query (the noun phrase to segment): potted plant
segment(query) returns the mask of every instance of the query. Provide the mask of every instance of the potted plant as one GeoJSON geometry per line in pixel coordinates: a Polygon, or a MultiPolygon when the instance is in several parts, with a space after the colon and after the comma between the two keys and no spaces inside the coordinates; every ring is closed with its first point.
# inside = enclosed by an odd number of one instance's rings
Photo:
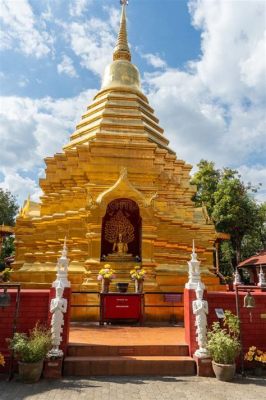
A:
{"type": "Polygon", "coordinates": [[[239,318],[229,311],[225,311],[225,316],[223,322],[223,326],[220,326],[219,322],[214,322],[211,330],[207,334],[207,348],[212,359],[212,365],[216,378],[223,381],[229,381],[234,378],[236,366],[235,361],[240,352],[239,329],[239,318]]]}
{"type": "Polygon", "coordinates": [[[103,268],[99,271],[97,279],[100,281],[101,281],[101,292],[104,293],[108,293],[109,289],[110,282],[115,276],[114,274],[115,272],[111,267],[109,264],[105,264],[103,268]]]}
{"type": "Polygon", "coordinates": [[[142,268],[139,266],[135,266],[133,270],[130,271],[130,275],[132,280],[134,280],[135,284],[135,292],[138,293],[142,293],[143,289],[143,283],[146,273],[146,271],[142,268]]]}
{"type": "Polygon", "coordinates": [[[40,378],[42,372],[43,366],[43,362],[46,356],[47,352],[51,349],[52,343],[50,330],[37,324],[30,332],[28,335],[24,333],[15,333],[13,338],[9,340],[9,347],[14,353],[15,358],[18,360],[19,373],[20,377],[23,382],[32,383],[37,382],[40,378]]]}

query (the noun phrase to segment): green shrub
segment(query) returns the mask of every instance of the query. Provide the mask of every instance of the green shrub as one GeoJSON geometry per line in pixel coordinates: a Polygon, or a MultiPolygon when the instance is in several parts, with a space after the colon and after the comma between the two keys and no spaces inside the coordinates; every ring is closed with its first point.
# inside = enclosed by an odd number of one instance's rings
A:
{"type": "Polygon", "coordinates": [[[20,361],[27,363],[36,362],[44,359],[47,353],[51,349],[52,343],[51,338],[51,334],[50,330],[37,324],[33,330],[27,335],[24,333],[15,333],[13,338],[9,340],[9,348],[14,351],[15,357],[20,361]]]}
{"type": "Polygon", "coordinates": [[[208,332],[207,337],[208,339],[207,348],[213,361],[220,364],[233,364],[240,351],[239,330],[239,319],[233,314],[229,311],[225,311],[225,317],[223,322],[223,326],[222,328],[218,322],[214,322],[212,326],[212,330],[208,332]]]}

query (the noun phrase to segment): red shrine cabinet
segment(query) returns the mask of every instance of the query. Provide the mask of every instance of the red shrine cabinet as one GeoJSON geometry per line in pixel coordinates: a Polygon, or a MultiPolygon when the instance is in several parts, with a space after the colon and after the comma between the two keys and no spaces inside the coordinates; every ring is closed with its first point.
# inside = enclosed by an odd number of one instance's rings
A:
{"type": "Polygon", "coordinates": [[[139,322],[141,325],[143,320],[144,300],[144,295],[141,293],[100,293],[100,325],[103,325],[104,322],[108,322],[124,320],[139,322]]]}

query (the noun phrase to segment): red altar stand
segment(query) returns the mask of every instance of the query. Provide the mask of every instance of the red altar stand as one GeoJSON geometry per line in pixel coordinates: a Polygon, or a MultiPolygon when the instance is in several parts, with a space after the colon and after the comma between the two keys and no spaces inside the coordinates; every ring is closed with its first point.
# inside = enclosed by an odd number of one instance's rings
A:
{"type": "Polygon", "coordinates": [[[106,322],[115,322],[123,320],[133,321],[137,322],[141,325],[143,321],[144,299],[144,295],[141,293],[100,293],[100,325],[102,325],[106,322]]]}

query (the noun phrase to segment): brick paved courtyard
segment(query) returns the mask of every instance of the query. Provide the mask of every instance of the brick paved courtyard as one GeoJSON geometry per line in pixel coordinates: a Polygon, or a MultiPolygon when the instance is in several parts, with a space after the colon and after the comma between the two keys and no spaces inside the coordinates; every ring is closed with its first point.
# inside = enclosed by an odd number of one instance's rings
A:
{"type": "Polygon", "coordinates": [[[158,378],[142,377],[107,377],[84,379],[73,378],[69,379],[63,379],[59,381],[52,381],[42,380],[36,384],[21,384],[16,377],[12,382],[5,382],[1,376],[0,381],[0,400],[83,400],[158,400],[251,400],[266,399],[266,378],[253,377],[242,379],[241,377],[237,378],[231,383],[220,382],[213,378],[183,377],[162,377],[158,378]]]}

